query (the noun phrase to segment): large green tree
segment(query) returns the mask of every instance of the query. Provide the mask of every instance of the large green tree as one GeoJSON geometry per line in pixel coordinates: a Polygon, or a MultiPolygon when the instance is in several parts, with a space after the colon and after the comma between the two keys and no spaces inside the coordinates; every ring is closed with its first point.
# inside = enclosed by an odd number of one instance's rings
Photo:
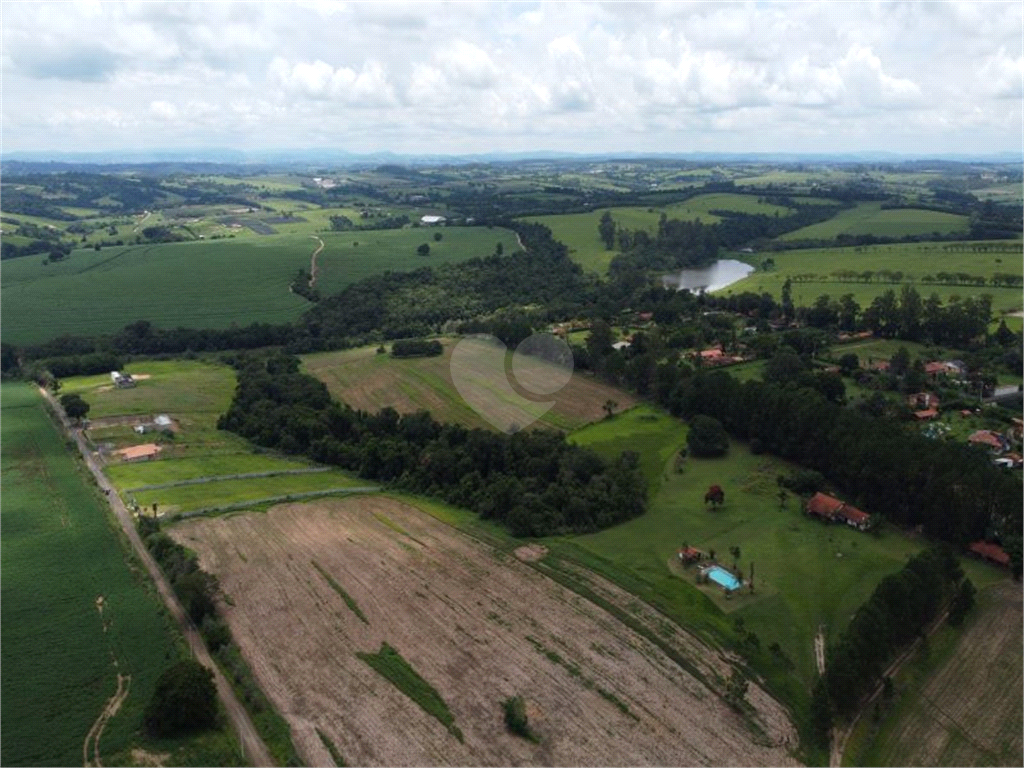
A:
{"type": "Polygon", "coordinates": [[[154,693],[145,712],[146,728],[155,735],[166,736],[207,729],[215,725],[217,718],[217,695],[212,671],[193,659],[185,659],[178,662],[164,672],[158,679],[154,693]]]}
{"type": "Polygon", "coordinates": [[[725,454],[729,446],[728,437],[721,423],[717,419],[701,415],[697,415],[692,419],[687,437],[687,444],[690,450],[695,456],[704,457],[715,457],[725,454]]]}

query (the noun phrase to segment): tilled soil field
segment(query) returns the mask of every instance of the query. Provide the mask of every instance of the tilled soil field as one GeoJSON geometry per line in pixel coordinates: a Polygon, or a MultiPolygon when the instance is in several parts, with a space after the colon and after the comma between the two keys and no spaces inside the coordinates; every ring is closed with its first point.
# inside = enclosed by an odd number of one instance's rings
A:
{"type": "MultiPolygon", "coordinates": [[[[170,529],[174,538],[198,552],[203,568],[217,575],[231,603],[222,606],[238,644],[274,704],[291,725],[298,751],[311,766],[332,764],[317,730],[329,738],[349,765],[794,765],[786,748],[796,737],[781,708],[753,684],[747,697],[756,706],[759,729],[754,729],[700,680],[677,665],[657,647],[601,609],[511,556],[493,549],[396,500],[375,496],[277,506],[266,513],[187,521],[170,529]],[[377,652],[384,641],[394,648],[446,702],[465,741],[461,741],[355,654],[377,652]],[[537,745],[506,731],[502,701],[522,695],[537,745]]],[[[696,665],[709,670],[722,664],[717,653],[693,641],[676,645],[717,660],[696,665]]]]}
{"type": "Polygon", "coordinates": [[[950,766],[995,765],[1018,766],[1024,764],[1024,695],[1022,691],[1022,590],[1020,584],[1008,581],[989,588],[987,596],[991,601],[959,640],[955,654],[931,677],[920,692],[919,699],[882,745],[880,756],[888,765],[946,765],[950,766]]]}

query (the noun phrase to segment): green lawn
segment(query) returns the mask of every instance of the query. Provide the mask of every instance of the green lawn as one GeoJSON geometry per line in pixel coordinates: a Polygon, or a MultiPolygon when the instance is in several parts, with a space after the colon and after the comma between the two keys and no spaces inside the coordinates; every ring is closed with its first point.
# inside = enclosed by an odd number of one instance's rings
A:
{"type": "MultiPolygon", "coordinates": [[[[862,307],[867,307],[874,298],[889,290],[899,294],[902,285],[882,282],[840,282],[832,273],[848,269],[860,272],[884,270],[904,272],[905,279],[915,281],[926,275],[934,275],[939,272],[964,273],[988,278],[997,273],[1022,274],[1021,252],[981,252],[953,250],[948,243],[910,243],[859,247],[796,250],[771,253],[776,266],[767,272],[760,269],[718,293],[767,292],[779,300],[785,279],[800,275],[812,275],[814,279],[798,280],[792,283],[792,295],[795,305],[810,306],[818,296],[827,294],[837,298],[850,292],[862,307]]],[[[993,297],[993,307],[996,312],[1020,310],[1022,306],[1021,289],[1017,288],[936,285],[914,282],[915,287],[924,298],[935,292],[945,303],[951,296],[968,297],[987,293],[993,297]]],[[[970,248],[980,244],[969,242],[955,245],[970,248]]]]}
{"type": "Polygon", "coordinates": [[[112,482],[120,489],[167,483],[198,478],[250,473],[303,469],[311,466],[309,462],[264,454],[242,453],[225,453],[189,458],[164,459],[144,462],[111,464],[106,467],[105,472],[112,482]]]}
{"type": "Polygon", "coordinates": [[[881,209],[881,202],[861,202],[854,208],[844,210],[831,219],[784,234],[779,239],[785,241],[809,239],[832,239],[841,234],[852,235],[874,235],[882,237],[901,237],[907,235],[929,234],[933,232],[946,233],[967,231],[969,217],[924,209],[881,209]]]}
{"type": "Polygon", "coordinates": [[[142,508],[150,508],[156,503],[161,514],[173,514],[246,502],[286,495],[343,488],[364,487],[373,484],[355,478],[340,471],[297,474],[285,474],[266,477],[216,481],[124,494],[136,501],[142,508]]]}
{"type": "Polygon", "coordinates": [[[2,562],[2,683],[3,711],[0,753],[4,765],[81,765],[84,738],[116,688],[116,674],[131,675],[128,696],[116,715],[108,722],[99,745],[103,762],[109,765],[131,764],[131,747],[173,752],[173,764],[237,764],[240,759],[227,734],[213,734],[198,740],[152,742],[141,736],[142,716],[160,673],[179,655],[174,633],[142,569],[126,554],[104,501],[43,410],[41,396],[27,384],[2,385],[2,477],[3,493],[2,562]],[[96,605],[102,595],[102,614],[96,605]]]}

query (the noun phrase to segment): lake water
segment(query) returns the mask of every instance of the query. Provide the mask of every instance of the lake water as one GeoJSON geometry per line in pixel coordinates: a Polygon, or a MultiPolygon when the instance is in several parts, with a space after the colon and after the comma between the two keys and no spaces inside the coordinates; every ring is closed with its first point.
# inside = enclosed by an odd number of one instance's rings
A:
{"type": "Polygon", "coordinates": [[[687,289],[695,293],[703,291],[711,292],[725,287],[742,279],[754,271],[754,267],[741,261],[728,259],[717,261],[707,267],[684,269],[677,273],[663,276],[663,284],[667,287],[674,287],[678,290],[687,289]]]}

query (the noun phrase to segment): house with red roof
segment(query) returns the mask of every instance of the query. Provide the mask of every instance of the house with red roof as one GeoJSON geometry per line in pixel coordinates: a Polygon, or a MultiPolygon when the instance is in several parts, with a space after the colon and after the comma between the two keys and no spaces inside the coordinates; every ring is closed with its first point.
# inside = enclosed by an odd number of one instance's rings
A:
{"type": "Polygon", "coordinates": [[[706,553],[694,547],[686,546],[686,547],[679,549],[677,555],[680,561],[686,564],[688,564],[699,561],[708,557],[706,553]]]}
{"type": "Polygon", "coordinates": [[[829,522],[843,523],[862,531],[869,527],[871,519],[870,515],[840,500],[818,491],[806,502],[805,509],[807,514],[829,522]]]}
{"type": "Polygon", "coordinates": [[[967,437],[970,444],[987,447],[998,453],[1008,450],[1009,446],[1008,442],[1004,436],[997,432],[990,430],[978,430],[967,437]]]}
{"type": "Polygon", "coordinates": [[[999,545],[982,541],[973,543],[969,547],[970,552],[987,561],[1000,565],[1008,567],[1010,563],[1009,555],[999,545]]]}

